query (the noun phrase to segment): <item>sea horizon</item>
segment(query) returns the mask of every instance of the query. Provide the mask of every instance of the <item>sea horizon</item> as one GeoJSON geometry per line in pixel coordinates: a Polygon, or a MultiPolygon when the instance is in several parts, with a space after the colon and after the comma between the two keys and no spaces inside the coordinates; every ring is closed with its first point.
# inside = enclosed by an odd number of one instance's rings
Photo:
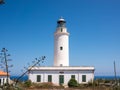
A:
{"type": "MultiPolygon", "coordinates": [[[[104,76],[96,75],[95,77],[94,75],[94,80],[99,79],[104,79],[111,80],[115,79],[115,76],[113,75],[104,76]]],[[[14,75],[10,76],[10,78],[11,80],[15,80],[19,78],[21,76],[17,75],[14,75]]],[[[24,76],[18,80],[22,81],[27,81],[28,79],[28,75],[26,75],[24,76]]],[[[120,76],[116,76],[117,79],[120,79],[120,76]]]]}

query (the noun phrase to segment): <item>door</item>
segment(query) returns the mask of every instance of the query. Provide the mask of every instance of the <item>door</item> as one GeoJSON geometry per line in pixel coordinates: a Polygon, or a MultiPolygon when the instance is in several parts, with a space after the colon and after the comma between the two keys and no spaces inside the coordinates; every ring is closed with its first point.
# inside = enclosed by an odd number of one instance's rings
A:
{"type": "Polygon", "coordinates": [[[52,82],[52,75],[48,75],[48,82],[52,82]]]}
{"type": "Polygon", "coordinates": [[[64,75],[59,75],[59,84],[62,85],[64,84],[64,75]]]}

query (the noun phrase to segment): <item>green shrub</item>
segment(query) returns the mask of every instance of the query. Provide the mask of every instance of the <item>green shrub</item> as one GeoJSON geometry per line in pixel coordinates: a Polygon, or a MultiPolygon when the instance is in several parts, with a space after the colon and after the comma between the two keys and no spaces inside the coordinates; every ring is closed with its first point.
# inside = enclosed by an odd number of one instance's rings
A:
{"type": "Polygon", "coordinates": [[[26,87],[30,87],[32,84],[31,80],[28,80],[24,82],[24,86],[26,87]]]}
{"type": "Polygon", "coordinates": [[[68,86],[71,87],[78,87],[78,82],[73,78],[71,78],[68,83],[68,86]]]}

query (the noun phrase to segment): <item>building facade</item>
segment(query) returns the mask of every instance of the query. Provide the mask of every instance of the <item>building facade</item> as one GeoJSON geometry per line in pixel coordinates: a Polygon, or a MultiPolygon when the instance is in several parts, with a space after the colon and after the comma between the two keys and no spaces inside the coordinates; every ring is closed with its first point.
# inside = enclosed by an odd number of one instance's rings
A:
{"type": "Polygon", "coordinates": [[[85,67],[69,66],[69,34],[66,27],[66,21],[62,18],[60,18],[57,22],[57,28],[54,34],[54,62],[53,66],[49,67],[33,67],[29,73],[28,75],[30,80],[33,82],[39,83],[46,82],[51,82],[56,85],[67,85],[69,80],[72,78],[75,78],[76,79],[78,83],[88,83],[89,81],[93,81],[94,77],[94,67],[88,67],[90,66],[85,67]]]}
{"type": "Polygon", "coordinates": [[[32,68],[31,72],[29,74],[29,79],[33,81],[31,82],[39,82],[37,83],[42,82],[51,82],[57,85],[62,85],[60,84],[64,85],[67,85],[68,81],[72,78],[75,78],[76,79],[78,83],[84,83],[82,84],[89,82],[87,81],[92,81],[94,78],[94,67],[66,67],[62,66],[64,67],[36,67],[32,68]]]}

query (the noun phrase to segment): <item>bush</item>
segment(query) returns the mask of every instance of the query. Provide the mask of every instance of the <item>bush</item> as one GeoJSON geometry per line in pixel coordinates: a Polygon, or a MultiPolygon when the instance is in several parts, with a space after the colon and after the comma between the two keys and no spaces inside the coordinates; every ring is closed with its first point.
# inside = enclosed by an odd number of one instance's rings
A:
{"type": "Polygon", "coordinates": [[[31,80],[28,80],[24,82],[24,86],[26,87],[30,87],[32,84],[31,80]]]}
{"type": "Polygon", "coordinates": [[[73,78],[71,78],[68,83],[68,86],[71,87],[78,87],[78,82],[73,78]]]}

